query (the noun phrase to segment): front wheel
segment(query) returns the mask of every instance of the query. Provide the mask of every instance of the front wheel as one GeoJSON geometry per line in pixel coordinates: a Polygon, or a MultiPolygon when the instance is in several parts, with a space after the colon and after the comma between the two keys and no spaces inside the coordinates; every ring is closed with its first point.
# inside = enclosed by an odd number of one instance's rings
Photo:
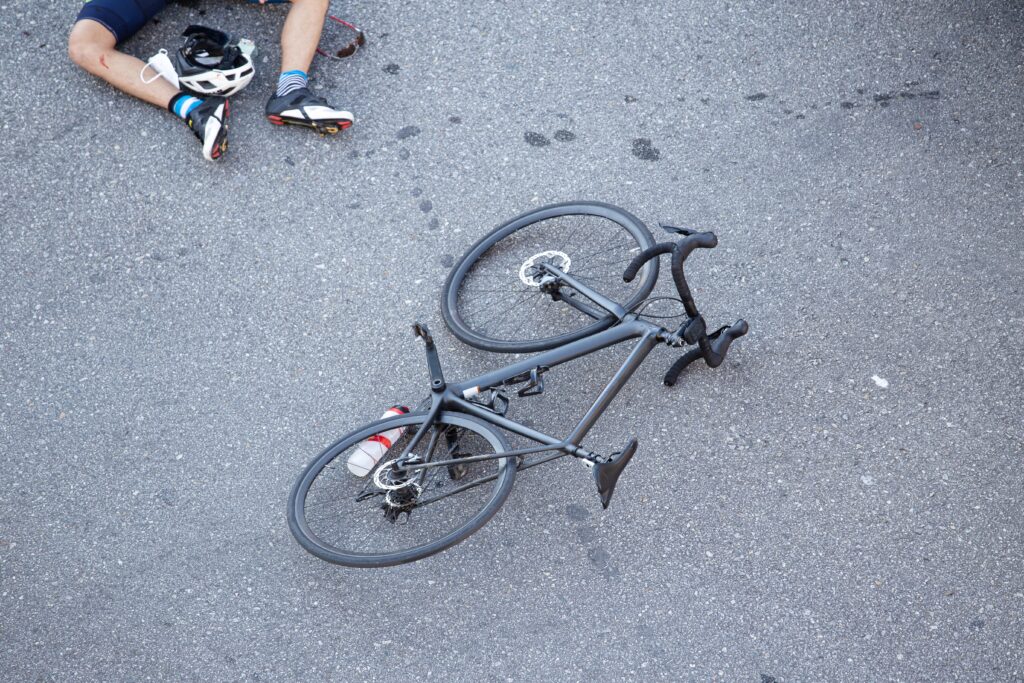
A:
{"type": "Polygon", "coordinates": [[[658,260],[649,261],[630,284],[621,279],[628,262],[655,241],[643,222],[621,208],[598,202],[580,201],[547,206],[530,211],[502,224],[471,247],[453,267],[443,288],[442,311],[446,324],[456,337],[472,346],[489,351],[519,353],[543,351],[591,335],[614,324],[618,318],[589,302],[584,295],[564,285],[555,290],[546,282],[542,264],[548,263],[630,310],[651,294],[657,280],[658,260]]]}
{"type": "MultiPolygon", "coordinates": [[[[326,561],[352,567],[383,567],[416,561],[456,545],[481,528],[495,514],[511,491],[518,463],[508,457],[425,469],[407,485],[386,476],[393,460],[402,454],[410,439],[424,426],[426,415],[420,412],[376,421],[343,437],[320,454],[307,466],[293,487],[287,506],[290,531],[305,550],[326,561]],[[366,476],[358,477],[350,471],[350,463],[362,472],[366,453],[386,451],[366,476]]],[[[465,414],[442,412],[413,452],[425,463],[474,455],[501,454],[509,449],[502,435],[483,421],[465,414]]]]}

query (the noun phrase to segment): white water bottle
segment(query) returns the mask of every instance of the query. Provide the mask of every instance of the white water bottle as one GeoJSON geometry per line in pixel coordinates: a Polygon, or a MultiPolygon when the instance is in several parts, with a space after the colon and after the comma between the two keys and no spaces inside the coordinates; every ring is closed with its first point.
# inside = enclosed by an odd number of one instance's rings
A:
{"type": "MultiPolygon", "coordinates": [[[[394,428],[374,435],[358,444],[348,458],[347,466],[352,473],[360,478],[368,475],[396,441],[405,433],[406,426],[394,428]]],[[[409,413],[408,407],[396,405],[391,407],[383,414],[382,419],[409,413]]]]}
{"type": "Polygon", "coordinates": [[[150,58],[140,72],[140,78],[144,84],[149,84],[162,77],[169,82],[176,88],[180,88],[178,75],[169,57],[166,49],[161,49],[158,53],[150,58]],[[155,74],[147,80],[146,73],[147,69],[152,70],[155,74]]]}

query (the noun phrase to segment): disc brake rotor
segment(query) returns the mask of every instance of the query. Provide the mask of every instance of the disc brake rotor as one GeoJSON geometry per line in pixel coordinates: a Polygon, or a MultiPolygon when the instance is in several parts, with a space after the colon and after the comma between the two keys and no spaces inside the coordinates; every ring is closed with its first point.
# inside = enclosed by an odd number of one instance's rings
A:
{"type": "Polygon", "coordinates": [[[519,270],[519,278],[525,285],[533,287],[540,287],[545,279],[551,277],[540,266],[545,263],[557,268],[563,272],[569,272],[571,265],[571,259],[565,252],[554,250],[547,250],[534,255],[525,260],[519,270]]]}
{"type": "MultiPolygon", "coordinates": [[[[373,482],[378,488],[389,491],[393,491],[405,488],[411,486],[415,486],[415,479],[408,477],[404,478],[400,477],[396,479],[394,475],[394,467],[397,462],[397,458],[387,462],[376,470],[373,476],[373,482]]],[[[410,459],[409,462],[418,462],[418,459],[410,459]]]]}

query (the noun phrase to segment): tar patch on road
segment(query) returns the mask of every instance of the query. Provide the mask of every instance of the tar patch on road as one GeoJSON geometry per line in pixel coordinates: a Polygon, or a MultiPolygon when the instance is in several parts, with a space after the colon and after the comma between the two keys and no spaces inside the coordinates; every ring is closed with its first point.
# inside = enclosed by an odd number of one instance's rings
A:
{"type": "MultiPolygon", "coordinates": [[[[570,129],[576,125],[574,119],[569,115],[565,113],[558,113],[554,115],[558,122],[552,122],[552,128],[559,126],[551,135],[556,142],[562,143],[575,142],[577,135],[570,129]]],[[[546,135],[540,132],[534,131],[526,131],[524,134],[524,140],[533,147],[548,147],[551,143],[551,139],[546,135]]]]}
{"type": "Polygon", "coordinates": [[[938,90],[923,90],[921,81],[906,81],[899,87],[894,87],[883,92],[869,93],[862,87],[855,88],[855,93],[843,94],[836,101],[830,100],[823,103],[815,102],[800,104],[791,104],[782,96],[770,96],[764,92],[760,92],[745,96],[745,101],[760,102],[770,98],[781,108],[782,114],[801,120],[806,119],[806,112],[810,110],[824,110],[837,105],[841,110],[850,111],[863,108],[887,108],[897,103],[915,100],[939,100],[942,93],[938,90]],[[799,113],[794,112],[796,108],[804,109],[799,113]]]}
{"type": "Polygon", "coordinates": [[[588,510],[582,506],[577,504],[571,504],[566,507],[566,514],[569,519],[573,521],[585,521],[591,516],[588,510]]]}
{"type": "Polygon", "coordinates": [[[419,135],[421,133],[421,129],[416,126],[410,125],[402,128],[398,131],[396,136],[398,140],[402,140],[419,135]]]}
{"type": "Polygon", "coordinates": [[[648,138],[637,138],[632,141],[632,154],[641,160],[650,161],[658,161],[660,158],[660,151],[652,145],[652,141],[648,138]]]}
{"type": "Polygon", "coordinates": [[[524,140],[530,145],[536,147],[545,147],[551,144],[549,139],[545,136],[539,133],[531,131],[526,131],[524,134],[524,140]]]}

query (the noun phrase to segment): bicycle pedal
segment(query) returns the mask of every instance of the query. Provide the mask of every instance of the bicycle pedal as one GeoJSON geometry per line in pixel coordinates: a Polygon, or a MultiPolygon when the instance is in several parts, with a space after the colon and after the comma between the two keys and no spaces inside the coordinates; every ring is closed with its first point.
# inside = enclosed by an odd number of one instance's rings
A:
{"type": "Polygon", "coordinates": [[[415,336],[423,339],[425,343],[432,344],[433,340],[432,336],[427,325],[422,323],[415,322],[412,327],[415,336]]]}
{"type": "Polygon", "coordinates": [[[631,437],[622,451],[615,453],[605,462],[594,464],[593,471],[595,480],[603,508],[607,509],[618,480],[622,472],[635,453],[638,445],[637,439],[631,437]]]}

